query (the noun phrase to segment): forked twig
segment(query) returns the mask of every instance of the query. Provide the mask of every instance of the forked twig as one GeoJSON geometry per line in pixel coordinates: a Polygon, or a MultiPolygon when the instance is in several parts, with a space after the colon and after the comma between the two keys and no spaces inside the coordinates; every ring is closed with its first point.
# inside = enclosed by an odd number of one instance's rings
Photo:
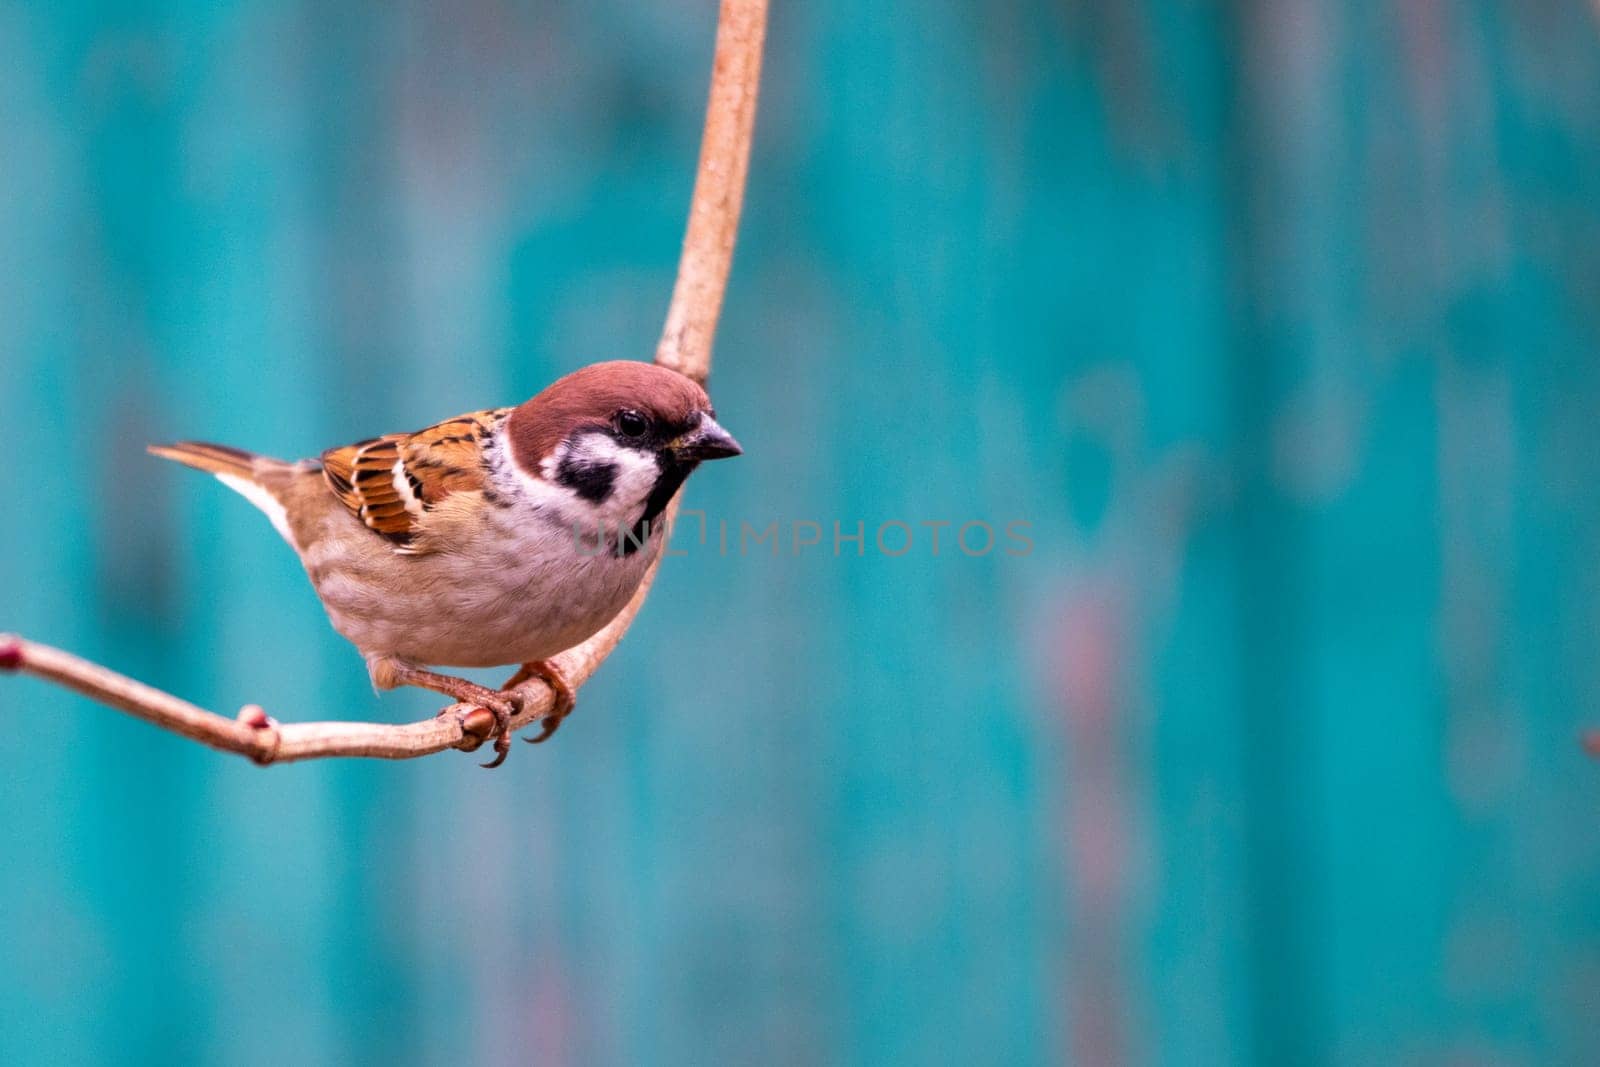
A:
{"type": "MultiPolygon", "coordinates": [[[[729,272],[740,215],[757,101],[767,6],[766,0],[722,0],[701,154],[676,284],[655,361],[703,383],[710,373],[712,343],[729,272]]],[[[255,705],[247,705],[235,719],[219,715],[69,653],[11,635],[0,635],[0,668],[46,679],[151,723],[221,750],[243,754],[263,764],[331,757],[413,758],[449,749],[474,750],[494,733],[492,713],[460,704],[444,708],[435,718],[407,724],[356,722],[277,723],[255,705]]],[[[615,649],[645,601],[660,557],[626,607],[597,634],[553,661],[574,689],[584,684],[615,649]]],[[[523,702],[511,729],[522,729],[550,712],[555,695],[543,680],[531,679],[515,687],[523,702]]]]}

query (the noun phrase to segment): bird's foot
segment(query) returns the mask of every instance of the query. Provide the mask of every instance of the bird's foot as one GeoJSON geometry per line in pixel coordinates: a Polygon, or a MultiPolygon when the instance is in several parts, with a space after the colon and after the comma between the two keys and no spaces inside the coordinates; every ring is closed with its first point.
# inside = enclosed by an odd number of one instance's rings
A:
{"type": "Polygon", "coordinates": [[[478,738],[478,745],[494,737],[494,758],[481,766],[492,769],[504,762],[510,750],[510,721],[522,708],[522,698],[514,693],[503,693],[463,678],[452,678],[448,675],[439,675],[459,685],[428,687],[470,706],[455,713],[462,732],[478,738]],[[494,719],[493,729],[484,730],[482,721],[482,712],[488,712],[494,719]]]}
{"type": "Polygon", "coordinates": [[[536,737],[523,739],[531,743],[542,743],[554,734],[564,718],[570,715],[575,706],[576,698],[575,690],[558,667],[550,660],[525,663],[503,686],[503,690],[509,690],[530,678],[538,677],[551,687],[555,697],[551,710],[542,718],[540,734],[536,737]]]}
{"type": "Polygon", "coordinates": [[[510,749],[511,723],[512,717],[520,710],[521,700],[517,695],[500,692],[486,691],[486,695],[475,700],[477,704],[489,710],[494,717],[495,726],[494,741],[494,759],[480,766],[490,769],[500,766],[506,759],[510,749]]]}
{"type": "Polygon", "coordinates": [[[503,764],[509,751],[511,718],[520,710],[521,698],[516,694],[493,690],[463,678],[437,673],[390,658],[369,659],[369,670],[376,685],[383,690],[407,685],[430,689],[473,707],[457,714],[465,734],[483,739],[482,731],[468,722],[479,707],[493,715],[495,758],[482,766],[493,768],[503,764]]]}
{"type": "Polygon", "coordinates": [[[478,739],[476,746],[493,737],[494,758],[481,766],[492,770],[505,762],[510,748],[511,720],[520,709],[521,701],[516,695],[499,692],[480,686],[473,686],[478,692],[461,691],[447,694],[455,697],[460,703],[468,706],[454,713],[464,734],[478,739]]]}

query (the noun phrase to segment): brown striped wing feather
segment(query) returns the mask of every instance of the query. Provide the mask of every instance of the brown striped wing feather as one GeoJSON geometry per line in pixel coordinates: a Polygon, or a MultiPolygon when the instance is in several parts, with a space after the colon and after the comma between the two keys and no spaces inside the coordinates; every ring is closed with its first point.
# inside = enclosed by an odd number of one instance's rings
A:
{"type": "Polygon", "coordinates": [[[485,479],[482,449],[484,440],[510,408],[484,410],[459,416],[410,434],[393,434],[326,451],[321,456],[324,478],[338,499],[368,527],[404,548],[410,546],[428,511],[452,493],[482,490],[485,479]]]}

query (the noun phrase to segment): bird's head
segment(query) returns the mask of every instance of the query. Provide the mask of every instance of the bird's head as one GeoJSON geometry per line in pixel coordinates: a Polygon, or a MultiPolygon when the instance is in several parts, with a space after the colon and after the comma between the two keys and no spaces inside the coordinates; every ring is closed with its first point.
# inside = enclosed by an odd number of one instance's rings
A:
{"type": "Polygon", "coordinates": [[[653,521],[700,462],[742,454],[739,444],[716,420],[704,388],[678,373],[652,364],[624,360],[592,364],[560,379],[514,410],[506,423],[513,461],[523,473],[567,495],[570,504],[561,510],[572,520],[628,526],[653,521]]]}

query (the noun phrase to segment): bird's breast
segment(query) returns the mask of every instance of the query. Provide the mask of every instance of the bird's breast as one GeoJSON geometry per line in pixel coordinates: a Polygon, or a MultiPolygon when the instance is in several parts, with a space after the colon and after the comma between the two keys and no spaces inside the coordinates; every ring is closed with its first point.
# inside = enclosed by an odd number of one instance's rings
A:
{"type": "Polygon", "coordinates": [[[336,629],[368,655],[393,655],[419,664],[465,667],[499,666],[543,659],[578,644],[596,632],[628,602],[660,549],[660,534],[654,535],[642,550],[623,556],[595,544],[594,532],[564,528],[518,510],[496,510],[465,535],[458,531],[444,547],[414,556],[394,552],[363,529],[356,535],[322,539],[305,553],[306,567],[336,629]]]}

